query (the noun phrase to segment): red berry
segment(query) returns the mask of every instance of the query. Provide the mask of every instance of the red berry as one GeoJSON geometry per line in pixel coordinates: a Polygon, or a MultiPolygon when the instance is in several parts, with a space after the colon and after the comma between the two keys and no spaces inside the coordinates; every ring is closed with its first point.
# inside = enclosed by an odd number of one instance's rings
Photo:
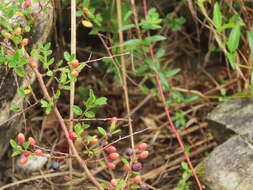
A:
{"type": "Polygon", "coordinates": [[[113,153],[117,151],[116,147],[111,145],[112,146],[107,147],[106,150],[108,153],[113,153]]]}
{"type": "Polygon", "coordinates": [[[29,40],[26,38],[24,38],[20,43],[21,46],[24,46],[28,45],[29,40]]]}
{"type": "Polygon", "coordinates": [[[26,142],[25,141],[25,137],[23,133],[19,133],[17,137],[17,141],[20,143],[26,142]]]}
{"type": "Polygon", "coordinates": [[[125,169],[123,170],[130,172],[132,170],[129,164],[124,164],[123,168],[125,169]]]}
{"type": "Polygon", "coordinates": [[[69,131],[69,137],[71,140],[75,140],[77,137],[76,133],[73,131],[69,131]]]}
{"type": "Polygon", "coordinates": [[[144,150],[148,147],[147,143],[140,143],[138,146],[139,151],[140,150],[144,150]]]}
{"type": "Polygon", "coordinates": [[[43,151],[40,149],[36,149],[34,152],[35,154],[39,156],[43,155],[43,151]]]}
{"type": "Polygon", "coordinates": [[[7,51],[6,49],[6,54],[10,55],[15,54],[15,52],[9,49],[7,51]]]}
{"type": "Polygon", "coordinates": [[[139,162],[135,162],[132,166],[132,170],[138,172],[136,171],[140,171],[142,168],[142,164],[139,162]]]}
{"type": "Polygon", "coordinates": [[[23,4],[24,9],[25,8],[29,8],[32,4],[32,0],[26,0],[23,4]]]}
{"type": "Polygon", "coordinates": [[[139,156],[140,159],[146,159],[148,157],[149,153],[148,151],[144,151],[140,153],[139,156]]]}
{"type": "Polygon", "coordinates": [[[88,140],[88,144],[92,145],[97,144],[98,140],[96,137],[95,138],[89,141],[88,140]]]}
{"type": "Polygon", "coordinates": [[[78,77],[79,73],[79,71],[75,70],[74,69],[71,73],[72,76],[77,77],[78,77]]]}
{"type": "Polygon", "coordinates": [[[26,157],[27,157],[32,153],[30,151],[26,151],[22,154],[26,157]]]}
{"type": "Polygon", "coordinates": [[[33,137],[29,137],[28,140],[30,143],[30,145],[35,145],[36,143],[35,139],[33,137]]]}
{"type": "Polygon", "coordinates": [[[141,183],[142,180],[140,175],[138,175],[134,177],[134,183],[138,184],[141,183]]]}
{"type": "Polygon", "coordinates": [[[118,118],[116,117],[112,117],[111,120],[111,122],[117,122],[118,120],[118,118]]]}
{"type": "Polygon", "coordinates": [[[116,187],[118,183],[116,179],[112,179],[111,181],[111,185],[115,187],[115,185],[116,187]]]}
{"type": "Polygon", "coordinates": [[[38,66],[38,60],[36,60],[30,57],[28,61],[29,66],[32,68],[37,68],[38,66]]]}
{"type": "Polygon", "coordinates": [[[106,164],[107,168],[111,169],[115,169],[116,165],[112,162],[107,162],[106,164]]]}
{"type": "Polygon", "coordinates": [[[26,156],[22,155],[20,159],[19,158],[19,162],[22,164],[25,164],[28,160],[28,158],[26,156]]]}
{"type": "Polygon", "coordinates": [[[80,65],[79,61],[75,59],[76,60],[71,61],[71,65],[75,68],[76,68],[80,65]]]}
{"type": "Polygon", "coordinates": [[[114,160],[119,158],[119,154],[116,152],[112,153],[110,153],[109,156],[109,158],[114,160]]]}

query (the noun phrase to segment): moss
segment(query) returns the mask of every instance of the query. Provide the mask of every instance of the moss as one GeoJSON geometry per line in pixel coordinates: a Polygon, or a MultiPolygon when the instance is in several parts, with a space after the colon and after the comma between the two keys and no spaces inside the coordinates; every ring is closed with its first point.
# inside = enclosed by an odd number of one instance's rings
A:
{"type": "Polygon", "coordinates": [[[202,162],[199,164],[198,165],[196,168],[197,175],[201,178],[204,178],[205,176],[205,167],[204,162],[202,162]]]}

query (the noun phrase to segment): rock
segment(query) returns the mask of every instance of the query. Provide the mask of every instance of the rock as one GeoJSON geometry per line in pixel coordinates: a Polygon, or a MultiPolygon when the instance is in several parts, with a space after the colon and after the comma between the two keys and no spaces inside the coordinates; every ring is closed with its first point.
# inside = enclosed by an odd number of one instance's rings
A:
{"type": "Polygon", "coordinates": [[[203,162],[204,173],[203,180],[207,187],[211,190],[253,190],[253,146],[252,142],[253,132],[253,98],[244,98],[242,99],[237,99],[226,102],[216,107],[208,116],[209,127],[213,133],[215,137],[220,143],[226,139],[229,139],[214,149],[203,162]]]}
{"type": "MultiPolygon", "coordinates": [[[[22,119],[22,114],[17,114],[9,109],[13,105],[23,107],[24,98],[19,96],[17,93],[17,87],[23,88],[27,86],[28,82],[23,78],[15,76],[12,69],[8,69],[0,62],[0,158],[3,156],[6,150],[9,145],[9,140],[15,136],[20,129],[23,124],[22,119]]],[[[31,31],[28,35],[29,41],[28,53],[32,48],[36,48],[40,44],[44,44],[50,36],[50,32],[52,28],[53,24],[53,9],[52,4],[48,1],[42,1],[38,0],[32,4],[32,16],[34,19],[34,23],[31,31]],[[47,7],[47,11],[43,10],[47,7]]],[[[26,21],[26,17],[18,15],[15,15],[10,19],[6,21],[11,24],[18,23],[23,27],[26,21]]],[[[35,79],[35,76],[31,70],[29,66],[25,66],[25,72],[31,85],[35,79]]],[[[10,6],[19,2],[15,0],[1,0],[1,6],[10,6]]],[[[11,43],[6,39],[2,39],[0,34],[0,43],[10,47],[11,43]]],[[[4,14],[0,10],[0,15],[4,14]]]]}

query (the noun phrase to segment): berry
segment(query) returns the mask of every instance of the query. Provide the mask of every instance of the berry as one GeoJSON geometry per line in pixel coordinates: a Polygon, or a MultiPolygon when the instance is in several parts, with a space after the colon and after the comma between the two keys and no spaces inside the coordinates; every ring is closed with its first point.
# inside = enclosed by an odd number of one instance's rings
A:
{"type": "Polygon", "coordinates": [[[31,145],[35,145],[36,143],[35,139],[33,137],[29,137],[28,140],[30,144],[31,145]]]}
{"type": "Polygon", "coordinates": [[[123,170],[130,172],[132,170],[129,164],[124,164],[123,168],[125,169],[123,170]]]}
{"type": "Polygon", "coordinates": [[[140,159],[146,159],[148,157],[149,153],[148,151],[144,151],[140,153],[139,156],[140,159]]]}
{"type": "Polygon", "coordinates": [[[75,59],[76,60],[71,61],[71,65],[75,68],[76,68],[80,65],[79,61],[75,59]]]}
{"type": "Polygon", "coordinates": [[[19,27],[15,29],[14,32],[15,35],[21,35],[22,33],[22,29],[19,27]]]}
{"type": "Polygon", "coordinates": [[[117,122],[118,121],[117,117],[112,117],[111,120],[111,122],[117,122]]]}
{"type": "Polygon", "coordinates": [[[147,143],[142,143],[138,145],[138,149],[140,150],[144,150],[148,147],[147,143]]]}
{"type": "Polygon", "coordinates": [[[52,162],[51,167],[52,169],[56,171],[57,169],[58,171],[60,167],[60,163],[58,162],[52,162]]]}
{"type": "Polygon", "coordinates": [[[7,51],[6,49],[6,54],[10,55],[15,54],[15,52],[9,49],[7,51]]]}
{"type": "Polygon", "coordinates": [[[97,136],[93,136],[91,140],[88,141],[88,144],[92,145],[97,144],[98,141],[97,136]]]}
{"type": "Polygon", "coordinates": [[[139,162],[135,162],[132,166],[132,170],[136,172],[141,170],[142,168],[142,164],[139,162]]]}
{"type": "Polygon", "coordinates": [[[106,140],[101,140],[99,144],[100,146],[104,147],[108,145],[108,141],[106,140]]]}
{"type": "Polygon", "coordinates": [[[32,4],[32,0],[27,0],[23,3],[23,7],[26,8],[32,7],[31,6],[32,4]]]}
{"type": "Polygon", "coordinates": [[[74,69],[71,73],[72,76],[77,77],[79,76],[79,71],[75,70],[74,69]]]}
{"type": "Polygon", "coordinates": [[[29,58],[28,63],[31,68],[37,68],[38,66],[38,60],[32,59],[34,58],[29,58]]]}
{"type": "Polygon", "coordinates": [[[28,159],[24,154],[23,154],[19,160],[20,163],[23,164],[27,163],[28,159]]]}
{"type": "Polygon", "coordinates": [[[115,187],[115,185],[116,187],[118,183],[116,179],[112,179],[111,181],[111,185],[115,187]]]}
{"type": "Polygon", "coordinates": [[[142,180],[140,175],[138,175],[134,177],[134,183],[138,184],[141,183],[142,180]]]}
{"type": "Polygon", "coordinates": [[[36,149],[34,152],[35,154],[39,156],[43,155],[43,151],[40,149],[36,149]]]}
{"type": "Polygon", "coordinates": [[[21,46],[25,46],[28,45],[29,41],[27,38],[24,38],[20,43],[21,46]]]}
{"type": "Polygon", "coordinates": [[[107,147],[106,150],[108,153],[113,153],[117,151],[116,147],[111,145],[112,146],[107,147]]]}
{"type": "Polygon", "coordinates": [[[111,169],[115,169],[116,165],[112,162],[107,162],[106,164],[107,168],[111,169]]]}
{"type": "Polygon", "coordinates": [[[26,151],[22,154],[26,157],[27,157],[32,153],[30,151],[26,151]]]}
{"type": "Polygon", "coordinates": [[[125,154],[130,157],[131,156],[133,155],[134,151],[132,148],[128,148],[125,150],[125,154]]]}
{"type": "Polygon", "coordinates": [[[23,133],[19,133],[17,137],[17,141],[20,143],[26,142],[25,141],[25,137],[23,133]]]}
{"type": "Polygon", "coordinates": [[[143,184],[142,185],[141,183],[140,188],[137,189],[139,190],[147,190],[147,185],[143,184]]]}
{"type": "Polygon", "coordinates": [[[77,137],[76,133],[73,131],[69,131],[69,137],[71,140],[75,140],[77,137]]]}
{"type": "Polygon", "coordinates": [[[119,154],[116,152],[112,153],[110,153],[109,156],[109,158],[114,160],[119,158],[119,154]]]}

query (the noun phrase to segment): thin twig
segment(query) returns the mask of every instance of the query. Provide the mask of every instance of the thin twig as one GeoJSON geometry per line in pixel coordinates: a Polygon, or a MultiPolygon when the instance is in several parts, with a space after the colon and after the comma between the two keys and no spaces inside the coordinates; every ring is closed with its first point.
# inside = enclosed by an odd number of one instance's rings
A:
{"type": "MultiPolygon", "coordinates": [[[[164,110],[166,114],[167,119],[169,122],[169,127],[175,135],[185,157],[189,166],[192,171],[194,177],[197,183],[199,190],[202,190],[202,186],[200,181],[193,166],[189,156],[185,149],[185,146],[181,138],[179,133],[175,127],[173,122],[170,116],[170,114],[169,110],[167,106],[166,100],[159,76],[157,72],[155,72],[155,78],[159,92],[164,108],[164,110]]],[[[154,52],[152,45],[149,45],[150,55],[154,63],[156,63],[157,62],[155,57],[154,52]]],[[[145,17],[146,19],[147,17],[147,4],[146,0],[143,0],[144,13],[145,17]]],[[[150,37],[150,33],[148,31],[148,37],[150,37]]]]}

